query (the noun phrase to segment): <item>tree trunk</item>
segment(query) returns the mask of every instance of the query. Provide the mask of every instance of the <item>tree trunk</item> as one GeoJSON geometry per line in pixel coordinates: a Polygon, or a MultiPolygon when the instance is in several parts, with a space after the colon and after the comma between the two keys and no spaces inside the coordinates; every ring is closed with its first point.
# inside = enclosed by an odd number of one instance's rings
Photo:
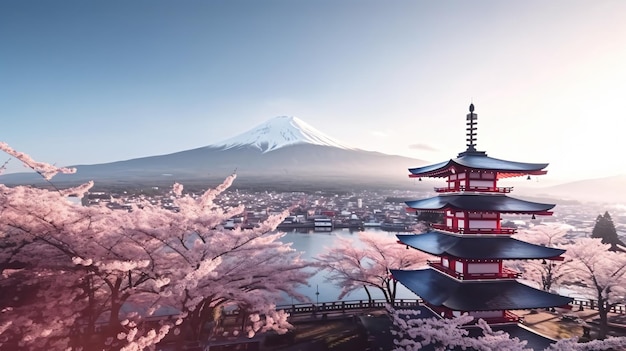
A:
{"type": "Polygon", "coordinates": [[[119,299],[118,291],[112,291],[111,296],[111,301],[110,314],[108,324],[108,328],[114,337],[120,330],[120,323],[119,316],[122,305],[121,301],[119,299]]]}
{"type": "Polygon", "coordinates": [[[390,302],[391,306],[395,306],[395,302],[397,287],[397,282],[396,280],[392,280],[391,285],[392,283],[390,290],[390,302]]]}
{"type": "Polygon", "coordinates": [[[363,285],[364,288],[368,297],[368,301],[371,305],[372,301],[372,298],[367,286],[365,285],[363,285]]]}
{"type": "Polygon", "coordinates": [[[599,323],[599,330],[597,338],[602,340],[606,338],[608,331],[608,312],[610,307],[603,299],[598,300],[599,323]]]}

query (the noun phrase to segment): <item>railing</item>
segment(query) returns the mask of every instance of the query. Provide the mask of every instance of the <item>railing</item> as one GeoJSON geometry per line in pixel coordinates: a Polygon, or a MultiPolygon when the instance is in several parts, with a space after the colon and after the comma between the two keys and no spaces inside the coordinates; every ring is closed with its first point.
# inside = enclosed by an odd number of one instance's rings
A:
{"type": "Polygon", "coordinates": [[[456,192],[472,191],[481,192],[504,193],[510,193],[513,189],[513,187],[497,187],[475,186],[471,186],[467,187],[463,186],[458,187],[460,188],[438,187],[434,187],[434,191],[439,193],[456,192]]]}
{"type": "MultiPolygon", "coordinates": [[[[290,304],[280,305],[275,308],[278,310],[283,310],[291,315],[336,312],[342,312],[358,310],[377,309],[383,309],[387,304],[386,300],[379,299],[375,299],[370,301],[365,300],[339,301],[318,303],[298,304],[290,304]]],[[[395,301],[394,307],[397,308],[421,306],[425,304],[438,314],[447,310],[430,305],[427,305],[423,299],[399,299],[395,301]]],[[[597,300],[575,298],[571,305],[574,309],[578,305],[580,310],[587,308],[597,310],[597,300]]],[[[497,320],[503,322],[508,322],[518,320],[520,316],[508,311],[504,311],[506,316],[488,319],[491,323],[497,320]]],[[[611,306],[609,312],[620,314],[626,314],[626,305],[622,304],[611,306]]],[[[225,316],[238,316],[240,311],[235,309],[223,311],[225,316]]],[[[172,316],[161,316],[152,318],[153,321],[170,317],[172,316]]]]}
{"type": "MultiPolygon", "coordinates": [[[[351,310],[370,309],[377,309],[384,308],[388,304],[386,300],[375,299],[370,301],[365,300],[339,301],[318,303],[300,304],[281,305],[276,307],[277,310],[284,310],[292,314],[312,313],[323,312],[342,312],[351,310]]],[[[409,307],[418,306],[422,303],[422,299],[401,299],[394,302],[394,307],[409,307]]]]}
{"type": "Polygon", "coordinates": [[[428,261],[427,263],[428,265],[441,271],[458,279],[514,279],[520,277],[520,273],[506,268],[502,268],[502,273],[475,273],[467,274],[461,273],[444,266],[438,261],[428,261]]]}
{"type": "MultiPolygon", "coordinates": [[[[598,310],[598,305],[597,300],[590,299],[586,299],[574,298],[574,300],[572,303],[573,306],[578,306],[580,311],[586,307],[590,309],[598,310]]],[[[626,314],[626,304],[618,304],[610,307],[609,312],[620,314],[626,314]]]]}
{"type": "Polygon", "coordinates": [[[444,230],[450,232],[462,234],[503,234],[512,235],[516,233],[516,228],[473,228],[469,229],[461,228],[452,228],[447,226],[443,224],[431,224],[431,227],[435,229],[444,230]]]}

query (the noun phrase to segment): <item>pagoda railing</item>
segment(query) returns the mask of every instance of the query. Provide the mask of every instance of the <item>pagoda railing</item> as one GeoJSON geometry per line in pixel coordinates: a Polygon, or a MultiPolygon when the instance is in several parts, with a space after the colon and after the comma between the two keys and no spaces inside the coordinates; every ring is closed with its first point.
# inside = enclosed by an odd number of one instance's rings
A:
{"type": "Polygon", "coordinates": [[[502,272],[492,273],[467,273],[458,272],[454,270],[444,266],[438,261],[428,261],[427,264],[432,267],[442,272],[454,277],[458,279],[468,280],[475,279],[513,279],[518,278],[522,275],[520,273],[506,268],[502,268],[502,272]]]}
{"type": "Polygon", "coordinates": [[[506,234],[511,235],[515,234],[517,230],[514,228],[502,227],[504,228],[473,228],[469,229],[461,228],[452,228],[447,226],[443,224],[431,224],[432,228],[460,234],[506,234]]]}
{"type": "Polygon", "coordinates": [[[510,193],[513,189],[513,187],[498,187],[476,186],[471,186],[467,187],[461,186],[457,188],[443,187],[434,187],[434,191],[439,193],[456,192],[472,191],[481,192],[506,193],[510,193]]]}

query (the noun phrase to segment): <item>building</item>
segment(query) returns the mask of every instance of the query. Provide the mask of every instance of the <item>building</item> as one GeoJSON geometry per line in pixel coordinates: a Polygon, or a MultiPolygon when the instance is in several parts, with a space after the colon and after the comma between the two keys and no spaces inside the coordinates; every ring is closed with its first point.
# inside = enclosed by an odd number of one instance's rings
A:
{"type": "Polygon", "coordinates": [[[421,178],[445,178],[447,185],[435,189],[439,196],[406,202],[410,210],[439,212],[444,214],[444,223],[433,227],[425,233],[416,235],[398,235],[400,242],[410,248],[416,249],[438,257],[436,261],[429,263],[430,268],[419,270],[392,270],[393,277],[423,299],[428,307],[441,316],[450,318],[466,313],[491,323],[516,323],[519,317],[508,310],[555,307],[568,305],[573,299],[533,288],[516,280],[520,274],[504,267],[503,260],[562,260],[563,250],[531,244],[512,238],[516,228],[501,227],[501,215],[506,214],[521,214],[530,216],[549,216],[554,205],[526,201],[508,196],[512,188],[498,186],[498,181],[505,178],[547,174],[545,163],[527,163],[508,161],[490,157],[483,151],[476,151],[477,116],[472,103],[467,119],[467,149],[452,160],[410,170],[410,177],[421,178]]]}

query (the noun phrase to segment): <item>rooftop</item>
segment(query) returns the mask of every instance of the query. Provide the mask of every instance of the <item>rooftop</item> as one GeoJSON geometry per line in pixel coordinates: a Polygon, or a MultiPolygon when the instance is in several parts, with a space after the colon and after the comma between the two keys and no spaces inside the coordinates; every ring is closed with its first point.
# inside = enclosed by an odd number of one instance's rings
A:
{"type": "Polygon", "coordinates": [[[453,194],[451,195],[440,195],[440,196],[406,202],[408,207],[418,210],[445,210],[449,209],[488,212],[513,213],[525,213],[550,214],[548,211],[556,205],[552,204],[547,204],[527,201],[506,196],[502,194],[453,194]]]}
{"type": "Polygon", "coordinates": [[[474,281],[460,281],[433,269],[424,269],[422,270],[391,270],[392,275],[406,287],[432,305],[437,306],[442,306],[459,311],[475,311],[508,310],[553,307],[566,305],[573,301],[572,298],[561,296],[530,287],[512,279],[502,280],[474,281]]]}
{"type": "Polygon", "coordinates": [[[416,249],[436,256],[447,255],[459,258],[470,259],[541,259],[557,257],[564,253],[565,250],[552,248],[528,243],[506,236],[457,235],[445,233],[438,231],[431,231],[421,234],[405,234],[397,235],[400,242],[416,249]]]}

